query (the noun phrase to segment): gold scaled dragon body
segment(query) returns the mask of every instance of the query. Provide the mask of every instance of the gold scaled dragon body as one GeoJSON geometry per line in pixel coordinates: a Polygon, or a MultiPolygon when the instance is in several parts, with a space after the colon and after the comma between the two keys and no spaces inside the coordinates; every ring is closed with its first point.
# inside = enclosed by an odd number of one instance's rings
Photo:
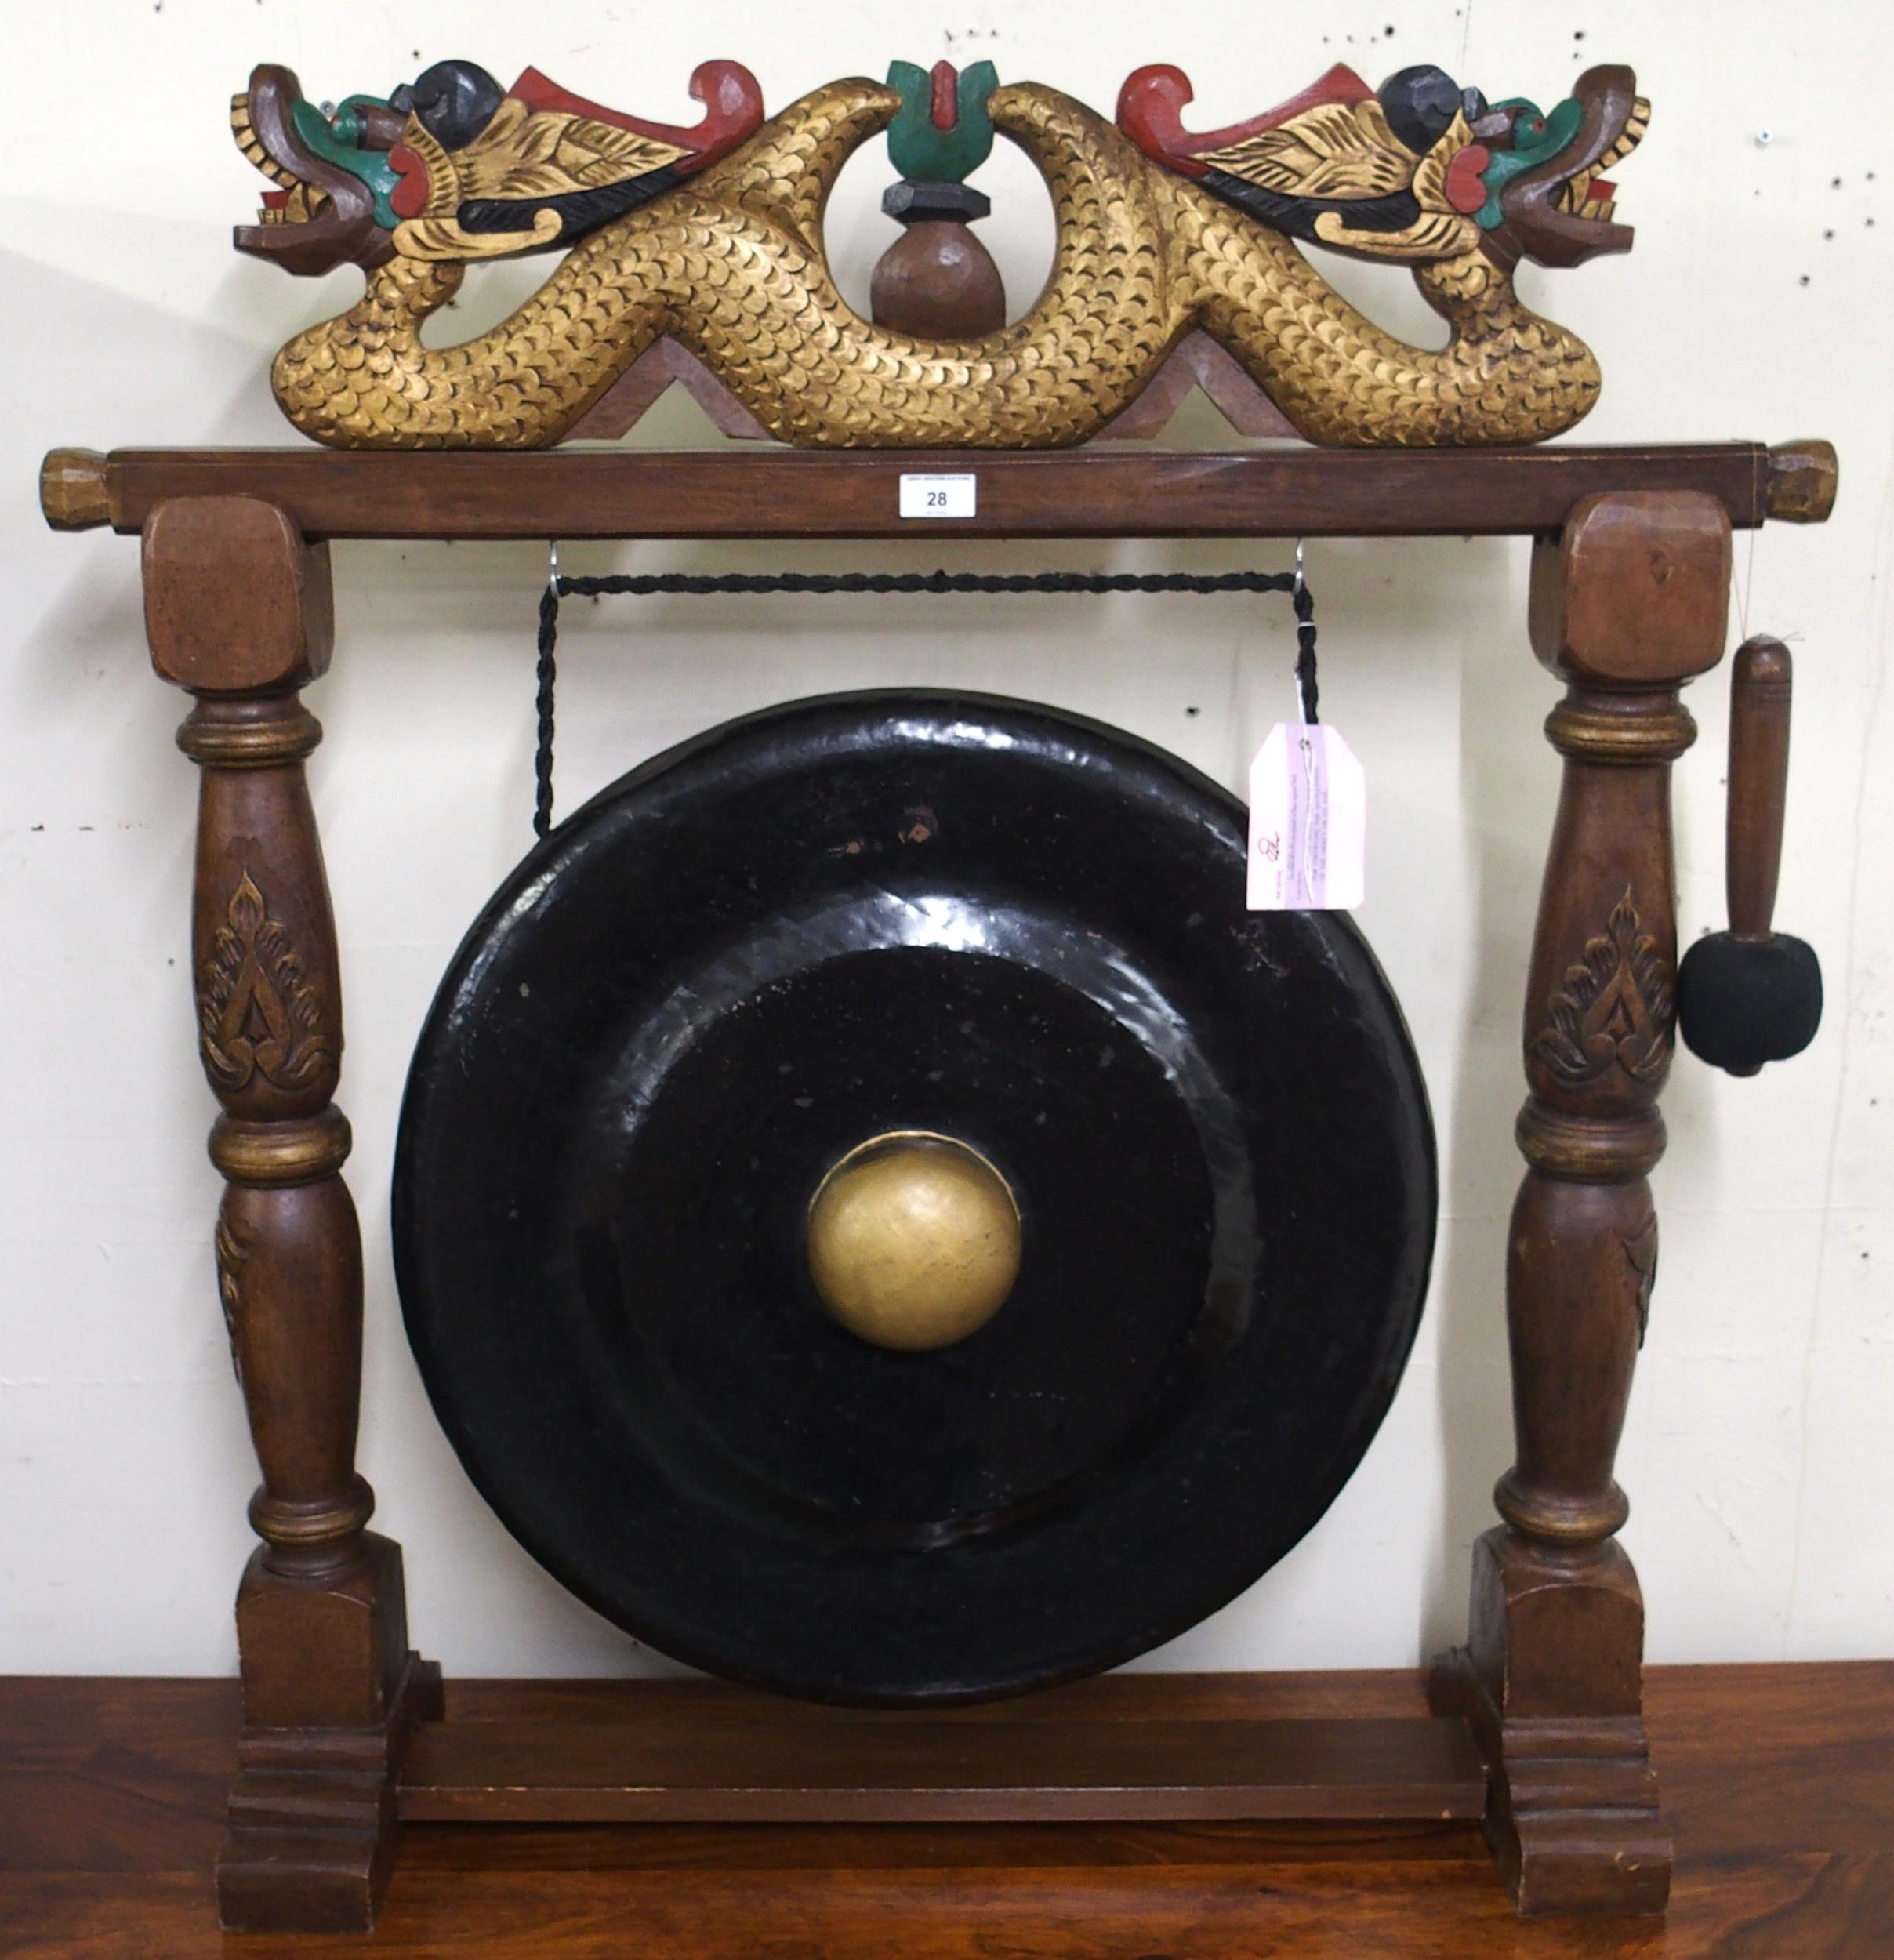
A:
{"type": "Polygon", "coordinates": [[[317,113],[283,69],[259,69],[232,112],[239,146],[280,187],[238,244],[303,272],[353,259],[367,271],[365,292],[345,313],[291,339],[274,359],[273,386],[291,422],[320,442],[347,448],[530,448],[556,443],[659,336],[688,347],[776,438],[804,446],[1047,448],[1082,442],[1135,399],[1184,334],[1199,328],[1228,348],[1301,434],[1319,444],[1442,445],[1535,442],[1573,426],[1595,401],[1599,372],[1584,343],[1519,302],[1511,275],[1522,256],[1560,266],[1630,245],[1598,172],[1630,153],[1649,114],[1625,69],[1595,69],[1552,115],[1457,90],[1438,70],[1410,70],[1373,93],[1343,69],[1251,125],[1195,137],[1177,121],[1190,88],[1176,69],[1145,68],[1127,82],[1116,124],[1050,87],[998,86],[985,111],[1042,172],[1054,200],[1057,242],[1047,286],[1023,318],[973,341],[926,340],[870,325],[842,299],[824,256],[823,208],[843,163],[902,108],[897,90],[862,78],[821,87],[766,123],[746,71],[707,63],[692,84],[710,111],[697,130],[665,130],[571,97],[531,71],[506,93],[470,64],[441,64],[411,89],[317,113]],[[1406,265],[1450,332],[1438,351],[1410,346],[1377,326],[1328,285],[1297,241],[1406,265]],[[424,325],[459,288],[467,259],[571,245],[545,283],[499,326],[456,346],[423,345],[424,325]]]}

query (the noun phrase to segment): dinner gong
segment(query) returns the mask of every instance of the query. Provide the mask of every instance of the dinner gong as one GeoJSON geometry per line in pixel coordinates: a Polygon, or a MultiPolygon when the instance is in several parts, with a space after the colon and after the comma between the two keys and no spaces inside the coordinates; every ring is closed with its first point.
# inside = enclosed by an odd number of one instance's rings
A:
{"type": "Polygon", "coordinates": [[[1424,1087],[1397,1004],[1358,929],[1341,914],[1246,910],[1244,809],[1213,782],[1143,742],[1049,707],[955,691],[832,695],[756,713],[685,742],[619,779],[559,827],[507,878],[458,951],[418,1042],[397,1149],[394,1245],[407,1328],[434,1406],[469,1474],[523,1546],[600,1613],[677,1659],[793,1695],[863,1704],[960,1701],[1014,1692],[1112,1665],[1177,1634],[1240,1593],[1311,1530],[1358,1463],[1388,1407],[1417,1329],[1432,1245],[1436,1173],[1424,1087]]]}

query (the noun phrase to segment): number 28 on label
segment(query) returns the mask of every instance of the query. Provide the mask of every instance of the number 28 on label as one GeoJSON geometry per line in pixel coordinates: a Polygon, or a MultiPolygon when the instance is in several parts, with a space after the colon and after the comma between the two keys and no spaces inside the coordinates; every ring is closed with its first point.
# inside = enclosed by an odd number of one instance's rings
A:
{"type": "Polygon", "coordinates": [[[929,474],[904,473],[899,479],[899,515],[904,519],[971,518],[977,514],[977,477],[973,474],[929,474]]]}

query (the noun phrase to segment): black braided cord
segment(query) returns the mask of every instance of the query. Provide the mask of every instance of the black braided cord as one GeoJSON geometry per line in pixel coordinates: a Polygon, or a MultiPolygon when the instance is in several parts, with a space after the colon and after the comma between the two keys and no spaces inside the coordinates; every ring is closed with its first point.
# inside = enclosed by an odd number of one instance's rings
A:
{"type": "Polygon", "coordinates": [[[653,574],[550,578],[540,598],[538,638],[535,833],[543,838],[552,826],[558,602],[566,597],[752,595],[1056,594],[1284,593],[1291,594],[1298,645],[1295,674],[1304,721],[1316,723],[1319,695],[1314,600],[1308,583],[1297,574],[1241,572],[1214,574],[1098,574],[1052,572],[1018,575],[956,573],[938,570],[931,573],[653,574]]]}

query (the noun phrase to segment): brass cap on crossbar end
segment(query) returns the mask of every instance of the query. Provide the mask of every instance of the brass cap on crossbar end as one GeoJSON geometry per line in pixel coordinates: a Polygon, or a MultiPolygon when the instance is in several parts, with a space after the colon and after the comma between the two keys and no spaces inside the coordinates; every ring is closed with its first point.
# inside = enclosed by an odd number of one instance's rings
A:
{"type": "Polygon", "coordinates": [[[1764,499],[1765,514],[1769,520],[1800,524],[1826,522],[1833,511],[1838,485],[1838,459],[1834,444],[1823,439],[1806,439],[1774,445],[1770,448],[1764,499]]]}
{"type": "Polygon", "coordinates": [[[101,452],[85,448],[64,448],[50,450],[43,459],[40,475],[40,502],[46,522],[56,531],[76,532],[100,527],[111,521],[107,477],[107,458],[101,452]]]}

